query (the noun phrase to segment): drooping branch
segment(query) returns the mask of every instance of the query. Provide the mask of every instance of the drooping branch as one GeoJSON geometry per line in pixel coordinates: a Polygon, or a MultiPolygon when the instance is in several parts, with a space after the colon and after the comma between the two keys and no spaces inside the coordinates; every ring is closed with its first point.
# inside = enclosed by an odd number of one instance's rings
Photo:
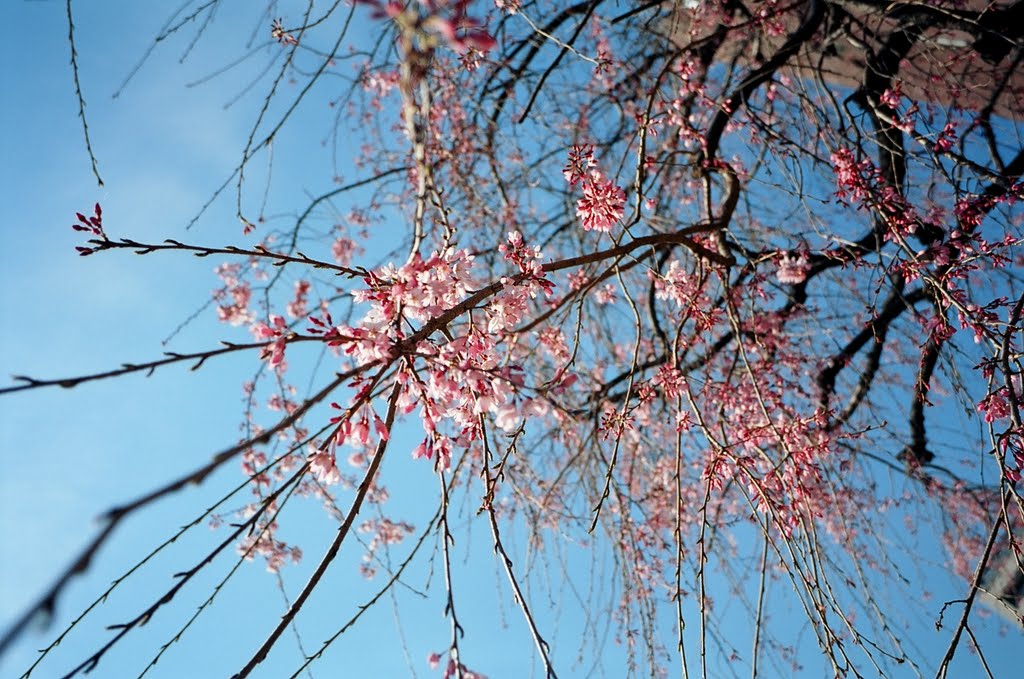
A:
{"type": "MultiPolygon", "coordinates": [[[[978,593],[981,589],[980,585],[998,536],[1004,525],[999,519],[992,521],[992,526],[988,534],[982,554],[978,560],[966,597],[962,600],[963,610],[952,637],[935,675],[935,679],[945,679],[959,643],[961,635],[966,628],[968,620],[978,593]]],[[[1003,507],[1007,505],[1011,491],[1007,490],[1003,498],[1003,507]]]]}
{"type": "Polygon", "coordinates": [[[68,25],[68,40],[70,48],[70,55],[74,84],[74,88],[78,104],[78,116],[81,120],[86,150],[90,160],[92,172],[97,182],[98,186],[103,187],[104,183],[99,173],[97,161],[91,143],[88,124],[85,113],[86,106],[79,78],[78,55],[75,43],[75,27],[72,15],[72,0],[66,0],[66,13],[68,25]]]}
{"type": "MultiPolygon", "coordinates": [[[[0,395],[51,386],[58,386],[64,388],[73,388],[82,383],[117,377],[142,371],[149,378],[158,368],[175,363],[195,361],[189,370],[195,371],[201,368],[207,360],[229,353],[254,349],[266,349],[267,342],[236,344],[228,342],[221,342],[225,345],[221,348],[205,351],[181,354],[174,352],[165,352],[166,358],[136,364],[126,363],[119,368],[90,374],[66,378],[39,379],[26,376],[14,375],[13,379],[24,384],[0,388],[0,395]]],[[[288,339],[289,343],[312,341],[322,341],[321,337],[292,335],[288,339]]]]}
{"type": "Polygon", "coordinates": [[[308,469],[307,463],[301,467],[284,483],[259,503],[259,508],[243,522],[237,525],[233,531],[213,549],[189,569],[175,574],[176,583],[138,615],[126,622],[110,626],[109,629],[116,629],[117,633],[87,658],[64,675],[62,679],[70,679],[80,673],[88,674],[96,668],[107,653],[133,630],[146,625],[161,608],[171,602],[176,596],[196,575],[213,562],[218,555],[231,546],[245,533],[254,530],[265,513],[273,507],[271,523],[284,506],[283,502],[277,506],[276,501],[286,489],[290,495],[295,486],[308,469]]]}
{"type": "MultiPolygon", "coordinates": [[[[244,679],[264,660],[281,635],[301,609],[319,583],[328,568],[335,558],[349,533],[365,499],[368,492],[375,481],[376,474],[388,445],[389,438],[383,436],[379,441],[362,480],[357,489],[356,494],[332,543],[302,590],[278,624],[263,643],[235,676],[234,679],[244,679]]],[[[387,412],[384,422],[386,430],[390,431],[395,419],[398,397],[401,392],[400,384],[396,383],[389,398],[387,412]]]]}
{"type": "Polygon", "coordinates": [[[171,239],[166,239],[163,243],[157,244],[142,243],[128,238],[115,240],[92,239],[88,241],[93,247],[86,254],[117,249],[130,249],[140,256],[162,251],[186,251],[200,258],[216,255],[243,256],[270,260],[274,266],[283,266],[290,263],[299,264],[316,269],[326,269],[351,278],[364,276],[368,273],[365,269],[347,267],[311,258],[299,252],[294,255],[272,251],[261,245],[254,246],[250,249],[228,246],[221,248],[187,244],[171,239]]]}
{"type": "Polygon", "coordinates": [[[61,594],[74,577],[87,571],[94,557],[110,537],[122,520],[159,499],[177,492],[189,486],[200,484],[213,472],[226,462],[252,446],[266,443],[279,433],[291,427],[315,405],[322,401],[359,371],[354,370],[340,375],[273,426],[246,441],[230,447],[215,455],[207,464],[125,504],[111,508],[100,517],[103,525],[99,532],[38,600],[15,621],[0,639],[0,654],[21,635],[37,615],[52,613],[61,594]]]}

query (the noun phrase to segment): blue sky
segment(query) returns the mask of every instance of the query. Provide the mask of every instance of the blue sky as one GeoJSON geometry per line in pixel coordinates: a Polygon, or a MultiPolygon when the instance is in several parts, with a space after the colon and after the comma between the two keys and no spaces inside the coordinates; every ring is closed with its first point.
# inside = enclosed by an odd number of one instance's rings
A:
{"type": "MultiPolygon", "coordinates": [[[[102,202],[107,232],[140,240],[171,238],[217,245],[240,241],[232,196],[218,202],[193,230],[184,227],[236,165],[254,116],[254,94],[225,110],[244,78],[228,76],[195,88],[186,85],[236,58],[256,16],[236,3],[227,4],[213,29],[225,39],[202,40],[184,64],[178,64],[186,40],[163,45],[117,100],[111,98],[166,18],[147,3],[113,1],[75,4],[79,64],[92,140],[106,185],[99,189],[89,171],[72,83],[63,1],[10,2],[7,35],[0,43],[6,105],[0,108],[0,177],[6,214],[0,230],[0,292],[5,324],[0,336],[0,373],[52,377],[78,374],[157,357],[164,349],[184,351],[210,347],[214,338],[245,340],[246,332],[219,325],[208,311],[163,346],[160,342],[207,300],[216,283],[213,259],[116,253],[80,259],[73,250],[82,238],[70,228],[74,213],[102,202]]],[[[256,366],[252,355],[212,362],[194,373],[174,365],[146,378],[137,375],[69,390],[49,389],[3,397],[0,427],[4,466],[0,481],[0,629],[34,600],[94,533],[98,513],[194,468],[235,440],[242,409],[241,384],[256,366]]],[[[313,676],[439,676],[424,664],[428,652],[445,650],[448,640],[440,574],[434,569],[429,598],[398,588],[401,628],[411,663],[402,654],[394,603],[387,597],[313,669],[313,676]]],[[[539,670],[528,636],[491,553],[486,524],[479,520],[455,549],[455,567],[461,574],[457,603],[466,630],[465,660],[491,677],[520,677],[539,670]]],[[[230,676],[257,646],[283,608],[276,580],[258,564],[244,566],[218,596],[217,604],[146,676],[230,676]]],[[[89,571],[66,591],[53,628],[25,636],[0,663],[0,676],[16,676],[32,662],[36,652],[115,577],[241,480],[236,465],[228,465],[199,488],[179,493],[124,523],[89,571]]],[[[127,619],[172,583],[169,575],[186,567],[223,535],[200,528],[129,580],[34,676],[59,676],[109,637],[103,626],[127,619]]],[[[230,553],[149,625],[135,632],[104,659],[94,677],[135,676],[234,564],[230,553]]],[[[299,620],[304,646],[311,651],[381,585],[358,576],[359,552],[347,549],[299,620]]],[[[307,154],[321,142],[327,118],[314,108],[315,127],[302,117],[278,145],[272,198],[319,193],[332,187],[328,154],[307,154]]],[[[408,461],[409,438],[400,433],[385,468],[396,517],[416,522],[417,534],[436,506],[437,484],[428,467],[408,461]]],[[[584,620],[572,587],[554,587],[558,595],[543,595],[535,609],[567,676],[586,676],[592,658],[576,664],[584,620]]],[[[294,596],[334,533],[332,525],[315,502],[301,500],[287,521],[303,538],[304,562],[285,571],[286,591],[294,596]]],[[[584,582],[607,567],[586,544],[566,543],[535,571],[537,578],[584,582]]],[[[258,676],[287,676],[296,668],[301,655],[289,632],[258,676]]],[[[1014,641],[998,642],[999,625],[982,620],[975,631],[989,640],[990,662],[1011,672],[1014,641]]],[[[623,651],[609,640],[599,662],[611,677],[622,664],[623,651]]],[[[962,586],[925,567],[938,582],[936,599],[959,597],[962,586]]],[[[946,634],[928,634],[931,619],[921,621],[920,644],[942,647],[946,634]]],[[[527,547],[515,532],[509,536],[517,565],[531,562],[527,547]]],[[[420,590],[427,584],[423,558],[408,584],[420,590]]],[[[809,635],[802,645],[808,668],[818,665],[809,635]]],[[[960,654],[970,672],[976,667],[964,647],[960,654]]],[[[396,226],[382,225],[381,243],[396,226]]],[[[431,536],[424,554],[431,555],[437,543],[431,536]]]]}

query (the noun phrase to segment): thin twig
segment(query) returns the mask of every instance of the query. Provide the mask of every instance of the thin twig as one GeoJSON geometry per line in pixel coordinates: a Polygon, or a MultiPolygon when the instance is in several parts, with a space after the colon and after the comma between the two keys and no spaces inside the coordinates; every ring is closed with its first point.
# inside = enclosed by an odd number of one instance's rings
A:
{"type": "Polygon", "coordinates": [[[90,160],[92,172],[101,188],[104,183],[99,173],[97,160],[92,148],[87,121],[85,114],[85,103],[80,83],[74,33],[75,29],[72,14],[72,0],[66,0],[66,11],[68,23],[68,37],[70,48],[70,58],[73,72],[74,86],[79,108],[78,116],[81,120],[86,148],[90,160]]]}

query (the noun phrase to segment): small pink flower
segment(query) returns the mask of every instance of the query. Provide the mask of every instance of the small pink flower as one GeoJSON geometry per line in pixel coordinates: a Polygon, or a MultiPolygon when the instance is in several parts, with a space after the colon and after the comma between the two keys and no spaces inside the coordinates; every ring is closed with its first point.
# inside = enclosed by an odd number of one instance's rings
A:
{"type": "Polygon", "coordinates": [[[780,259],[778,265],[777,277],[780,282],[784,284],[800,284],[806,280],[809,264],[806,256],[802,254],[796,257],[788,255],[783,255],[780,259]]]}
{"type": "Polygon", "coordinates": [[[947,123],[939,134],[933,148],[936,153],[941,153],[949,151],[952,147],[956,140],[956,129],[954,123],[947,123]]]}
{"type": "Polygon", "coordinates": [[[432,455],[432,451],[428,439],[425,439],[413,450],[412,455],[413,459],[430,459],[432,455]]]}
{"type": "Polygon", "coordinates": [[[902,97],[902,93],[899,84],[896,84],[893,88],[887,89],[883,92],[880,98],[881,103],[893,109],[897,109],[901,103],[902,97]]]}
{"type": "Polygon", "coordinates": [[[595,290],[594,296],[595,302],[599,305],[605,305],[615,303],[618,289],[615,284],[609,283],[602,288],[595,290]]]}
{"type": "Polygon", "coordinates": [[[325,450],[316,450],[310,460],[310,469],[313,473],[319,482],[325,485],[333,485],[339,483],[341,479],[339,470],[336,465],[334,455],[325,450]]]}
{"type": "Polygon", "coordinates": [[[281,44],[287,46],[293,46],[298,44],[298,40],[284,29],[282,19],[278,18],[272,21],[271,36],[281,44]]]}

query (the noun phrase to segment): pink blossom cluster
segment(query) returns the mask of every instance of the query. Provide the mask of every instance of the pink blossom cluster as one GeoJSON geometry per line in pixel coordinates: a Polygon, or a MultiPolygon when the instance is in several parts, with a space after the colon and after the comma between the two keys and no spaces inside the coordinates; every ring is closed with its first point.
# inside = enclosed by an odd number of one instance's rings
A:
{"type": "Polygon", "coordinates": [[[400,317],[410,320],[424,322],[431,320],[456,305],[464,299],[472,282],[471,273],[473,257],[468,250],[447,249],[442,253],[434,252],[426,259],[417,254],[407,263],[399,267],[389,264],[367,276],[364,280],[369,288],[353,292],[352,297],[356,303],[368,302],[372,306],[360,324],[363,328],[396,328],[400,317]]]}
{"type": "MultiPolygon", "coordinates": [[[[534,297],[551,295],[553,286],[544,276],[539,248],[528,246],[518,232],[511,232],[500,252],[519,269],[516,275],[502,279],[503,286],[485,305],[487,324],[471,326],[462,336],[449,329],[444,342],[424,338],[414,347],[403,347],[398,379],[401,389],[397,404],[403,414],[418,409],[426,437],[413,452],[414,457],[434,459],[439,469],[448,468],[453,447],[466,445],[480,435],[480,415],[490,414],[499,428],[508,431],[515,429],[524,415],[547,411],[545,403],[517,395],[523,379],[517,366],[504,363],[508,355],[497,345],[522,321],[534,297]]],[[[467,250],[448,250],[423,258],[415,256],[402,266],[388,265],[365,276],[366,288],[352,294],[356,302],[369,304],[369,310],[353,327],[335,326],[328,312],[310,318],[309,332],[321,335],[328,345],[337,347],[357,365],[398,360],[399,344],[406,338],[402,328],[410,322],[429,323],[466,299],[472,280],[472,257],[467,250]]],[[[372,425],[379,437],[386,439],[388,433],[379,418],[365,407],[360,415],[348,411],[331,421],[338,424],[336,444],[366,445],[372,425]]],[[[320,451],[312,459],[313,471],[327,483],[338,480],[333,454],[320,451]]]]}
{"type": "Polygon", "coordinates": [[[957,138],[955,125],[951,122],[947,122],[942,130],[938,135],[933,147],[933,150],[938,153],[944,153],[951,150],[957,138]]]}
{"type": "Polygon", "coordinates": [[[674,259],[670,262],[668,271],[663,275],[652,274],[656,298],[672,300],[685,318],[693,316],[701,330],[707,330],[715,326],[720,321],[721,309],[712,303],[705,293],[704,282],[699,275],[686,271],[679,260],[674,259]]]}
{"type": "Polygon", "coordinates": [[[223,288],[214,292],[213,297],[218,302],[217,313],[219,321],[235,326],[253,323],[254,317],[249,308],[251,297],[251,289],[249,283],[241,279],[241,271],[242,265],[238,263],[226,263],[217,267],[215,272],[224,284],[223,288]]]}
{"type": "Polygon", "coordinates": [[[305,316],[307,312],[308,299],[308,295],[311,285],[309,281],[304,280],[300,280],[295,282],[294,291],[294,297],[286,306],[286,312],[289,317],[294,318],[299,318],[305,316]]]}
{"type": "Polygon", "coordinates": [[[810,267],[806,255],[801,253],[795,256],[784,254],[778,259],[778,269],[776,275],[780,283],[794,285],[800,284],[805,281],[810,267]]]}
{"type": "Polygon", "coordinates": [[[494,0],[494,4],[497,9],[502,10],[511,15],[517,14],[521,7],[521,0],[494,0]]]}
{"type": "Polygon", "coordinates": [[[526,276],[540,279],[544,277],[543,271],[540,261],[543,256],[538,246],[527,246],[520,231],[513,231],[508,233],[506,242],[499,245],[499,251],[506,259],[516,265],[520,272],[526,276]]]}
{"type": "MultiPolygon", "coordinates": [[[[79,223],[72,224],[73,230],[89,233],[101,240],[108,240],[103,228],[102,221],[102,209],[98,201],[94,206],[94,212],[91,217],[87,217],[81,212],[75,213],[79,223]]],[[[91,254],[97,250],[93,247],[81,246],[76,246],[76,251],[82,256],[86,256],[91,254]]]]}
{"type": "Polygon", "coordinates": [[[857,161],[851,151],[846,148],[840,148],[830,156],[838,187],[835,195],[842,201],[849,197],[858,202],[867,200],[870,192],[866,178],[874,173],[874,167],[868,159],[857,161]]]}
{"type": "Polygon", "coordinates": [[[380,439],[384,441],[389,440],[389,431],[385,423],[373,410],[371,406],[365,404],[357,407],[344,408],[336,403],[332,402],[331,407],[336,410],[344,411],[342,415],[330,418],[330,423],[338,425],[334,438],[335,444],[340,446],[347,444],[360,447],[365,447],[370,444],[371,422],[373,430],[380,439]],[[356,411],[360,415],[356,420],[356,411]]]}
{"type": "MultiPolygon", "coordinates": [[[[488,679],[485,675],[470,670],[464,665],[451,658],[450,657],[445,669],[443,679],[454,679],[458,677],[462,679],[488,679]]],[[[427,661],[430,669],[436,669],[441,665],[442,653],[433,652],[428,655],[427,661]]]]}
{"type": "Polygon", "coordinates": [[[577,215],[581,220],[584,230],[589,231],[594,230],[606,232],[623,216],[626,197],[624,191],[611,180],[606,178],[597,167],[592,146],[588,144],[578,144],[570,147],[567,164],[563,169],[562,174],[571,187],[582,182],[584,197],[577,202],[577,215]]]}
{"type": "Polygon", "coordinates": [[[1007,478],[1012,482],[1016,483],[1020,481],[1024,467],[1024,444],[1021,439],[1021,433],[1019,430],[1011,433],[1001,439],[1000,444],[1002,451],[1007,458],[1005,463],[1004,472],[1007,478]]]}
{"type": "Polygon", "coordinates": [[[395,345],[403,339],[402,320],[424,322],[431,321],[466,298],[470,283],[473,257],[467,250],[448,249],[443,253],[435,252],[425,259],[417,253],[410,261],[399,267],[390,264],[364,277],[367,288],[351,293],[356,303],[369,303],[370,309],[355,327],[334,326],[329,313],[324,313],[323,318],[311,317],[311,334],[322,334],[328,345],[339,347],[358,367],[393,358],[395,345]]]}
{"type": "Polygon", "coordinates": [[[506,277],[502,279],[503,287],[491,299],[486,307],[488,316],[487,333],[503,335],[514,330],[522,323],[530,308],[531,302],[540,294],[549,297],[553,294],[553,286],[547,279],[530,277],[514,280],[506,277]]]}
{"type": "Polygon", "coordinates": [[[841,148],[831,155],[837,186],[836,197],[843,201],[849,198],[861,203],[861,207],[875,210],[884,217],[888,227],[885,233],[886,240],[892,240],[897,237],[903,237],[914,233],[923,222],[914,208],[900,192],[897,188],[883,178],[877,168],[867,159],[857,161],[849,149],[841,148]]]}
{"type": "Polygon", "coordinates": [[[563,169],[562,174],[571,187],[575,185],[586,177],[588,171],[595,163],[593,146],[589,144],[576,144],[570,146],[567,165],[563,169]]]}
{"type": "Polygon", "coordinates": [[[364,90],[370,94],[370,98],[367,103],[369,108],[374,111],[381,111],[384,107],[384,99],[391,92],[397,89],[400,79],[400,75],[397,69],[382,70],[378,69],[371,70],[368,68],[361,74],[360,81],[364,90]]]}
{"type": "Polygon", "coordinates": [[[279,315],[270,315],[268,323],[261,322],[252,326],[251,330],[255,338],[259,340],[269,339],[273,340],[264,350],[262,358],[268,361],[270,367],[282,373],[287,369],[284,361],[286,344],[290,332],[284,318],[279,315]]]}
{"type": "Polygon", "coordinates": [[[438,468],[445,469],[449,465],[453,446],[465,447],[481,435],[479,416],[489,413],[494,419],[495,425],[505,431],[513,431],[525,415],[541,415],[547,412],[547,404],[539,399],[526,399],[517,393],[523,384],[521,370],[516,365],[504,365],[498,361],[504,355],[497,346],[495,336],[472,329],[468,334],[439,345],[423,341],[417,351],[427,366],[417,371],[407,366],[398,376],[403,388],[397,404],[403,413],[418,409],[426,438],[413,452],[415,458],[435,459],[438,468]],[[442,424],[447,422],[454,434],[443,434],[442,424]]]}
{"type": "Polygon", "coordinates": [[[362,249],[352,239],[345,237],[338,237],[332,245],[331,250],[335,262],[341,266],[350,266],[354,255],[362,252],[362,249]]]}
{"type": "MultiPolygon", "coordinates": [[[[267,570],[272,573],[278,572],[289,561],[297,563],[302,559],[302,550],[297,546],[292,546],[274,537],[277,530],[277,523],[262,521],[257,522],[256,528],[237,545],[237,552],[247,560],[254,560],[257,555],[265,558],[267,563],[267,570]]],[[[276,503],[271,503],[271,507],[267,511],[272,515],[276,510],[276,503]]],[[[254,510],[254,505],[250,511],[254,510]]]]}
{"type": "Polygon", "coordinates": [[[325,486],[329,486],[337,484],[341,481],[341,475],[336,463],[336,456],[334,452],[325,448],[319,448],[311,444],[309,446],[310,453],[309,462],[311,471],[319,482],[325,486]]]}
{"type": "Polygon", "coordinates": [[[609,232],[614,224],[623,218],[626,198],[624,191],[611,180],[606,178],[598,169],[591,169],[588,176],[584,178],[582,184],[584,197],[577,201],[577,215],[580,219],[585,231],[595,230],[605,232],[609,232]]]}
{"type": "Polygon", "coordinates": [[[988,395],[977,404],[976,408],[979,413],[983,413],[985,422],[990,423],[1009,417],[1010,413],[1010,407],[1007,398],[1007,393],[1005,387],[988,395]]]}
{"type": "Polygon", "coordinates": [[[661,388],[664,394],[667,399],[677,399],[684,390],[685,384],[685,377],[679,369],[669,364],[664,364],[659,369],[657,374],[654,379],[654,383],[661,388]]]}
{"type": "Polygon", "coordinates": [[[958,224],[964,231],[971,231],[980,225],[986,215],[998,204],[1012,205],[1024,198],[1024,182],[1016,182],[1003,194],[998,196],[982,195],[957,200],[955,210],[958,224]]]}
{"type": "Polygon", "coordinates": [[[359,526],[358,532],[372,536],[362,559],[363,562],[360,569],[364,577],[371,578],[377,573],[372,564],[377,558],[376,553],[381,547],[398,544],[414,531],[414,527],[406,522],[398,522],[382,517],[383,518],[368,519],[359,526]]]}

